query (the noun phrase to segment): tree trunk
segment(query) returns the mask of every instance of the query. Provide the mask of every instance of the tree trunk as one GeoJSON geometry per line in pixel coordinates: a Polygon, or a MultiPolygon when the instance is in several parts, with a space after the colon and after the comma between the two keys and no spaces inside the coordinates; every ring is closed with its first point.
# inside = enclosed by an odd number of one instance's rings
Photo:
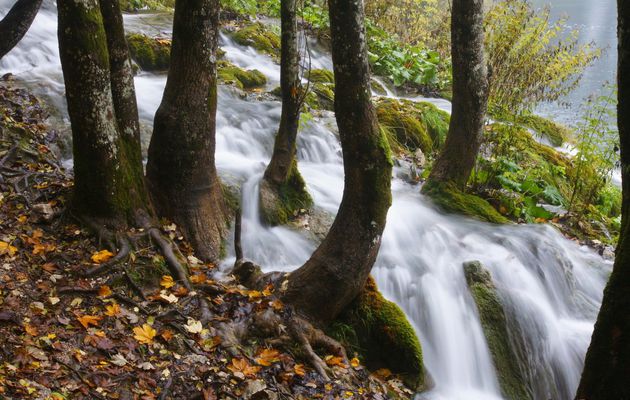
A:
{"type": "Polygon", "coordinates": [[[280,80],[282,96],[282,112],[280,126],[275,139],[274,149],[271,160],[263,177],[272,184],[279,185],[286,183],[289,177],[295,156],[296,150],[296,139],[298,132],[300,113],[300,97],[302,96],[299,72],[299,62],[296,9],[296,0],[281,0],[281,73],[280,80]]]}
{"type": "Polygon", "coordinates": [[[392,167],[391,154],[385,138],[378,126],[375,109],[370,98],[370,77],[365,37],[363,0],[329,0],[329,8],[332,42],[332,52],[336,85],[335,94],[335,112],[340,135],[344,162],[345,184],[343,197],[338,214],[326,238],[306,263],[290,275],[287,289],[282,298],[313,320],[324,324],[334,319],[363,289],[378,252],[388,210],[391,204],[391,177],[392,167]]]}
{"type": "Polygon", "coordinates": [[[626,0],[618,0],[618,35],[619,39],[618,50],[618,123],[620,139],[622,181],[622,223],[613,271],[604,293],[603,301],[594,330],[590,346],[586,355],[585,364],[576,399],[581,400],[630,400],[630,219],[630,3],[626,0]]]}
{"type": "Polygon", "coordinates": [[[451,25],[453,90],[452,113],[448,134],[443,148],[433,167],[429,177],[429,182],[453,183],[460,189],[464,188],[474,166],[479,149],[487,106],[489,88],[487,68],[484,53],[483,12],[484,0],[452,0],[452,20],[451,25]]]}
{"type": "Polygon", "coordinates": [[[66,90],[66,95],[73,136],[74,172],[75,181],[73,207],[80,216],[91,219],[98,223],[115,228],[124,227],[135,218],[136,210],[145,209],[146,194],[142,174],[141,160],[127,156],[138,151],[139,142],[123,140],[118,124],[111,83],[110,62],[106,33],[100,8],[97,0],[58,0],[58,32],[61,61],[66,90]]]}
{"type": "Polygon", "coordinates": [[[5,17],[0,22],[0,59],[4,57],[9,51],[15,47],[27,32],[37,14],[43,0],[18,0],[9,11],[5,17]]]}
{"type": "Polygon", "coordinates": [[[215,130],[217,99],[216,66],[216,52],[218,44],[218,30],[219,0],[176,0],[170,68],[164,95],[155,117],[153,134],[149,148],[147,171],[148,184],[158,214],[171,220],[181,227],[199,257],[209,262],[220,258],[220,250],[227,223],[226,207],[220,182],[215,165],[215,130]]]}

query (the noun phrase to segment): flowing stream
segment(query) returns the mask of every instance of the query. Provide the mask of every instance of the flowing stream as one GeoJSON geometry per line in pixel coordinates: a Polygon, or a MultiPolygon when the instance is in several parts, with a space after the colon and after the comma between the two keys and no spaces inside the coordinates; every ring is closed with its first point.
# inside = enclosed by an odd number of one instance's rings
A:
{"type": "MultiPolygon", "coordinates": [[[[417,398],[436,400],[482,400],[501,399],[499,385],[473,300],[466,285],[462,265],[464,261],[479,260],[490,270],[508,314],[510,338],[514,344],[520,343],[519,360],[535,399],[573,399],[603,290],[611,265],[592,251],[564,238],[553,228],[543,225],[516,225],[496,226],[438,212],[420,193],[419,186],[406,183],[402,177],[406,172],[404,167],[396,167],[392,181],[393,199],[381,248],[373,273],[384,295],[401,306],[409,317],[422,342],[425,363],[434,387],[417,398]]],[[[284,227],[267,228],[259,223],[257,198],[259,181],[270,157],[281,111],[281,102],[253,93],[244,98],[229,87],[220,87],[217,125],[217,167],[224,180],[242,187],[243,214],[243,246],[246,257],[272,270],[292,271],[308,259],[317,244],[305,232],[284,227]]],[[[57,108],[62,118],[66,118],[63,82],[58,55],[55,8],[47,2],[21,44],[0,62],[0,74],[10,72],[57,108]]],[[[300,133],[298,143],[299,166],[317,207],[334,214],[341,200],[343,188],[343,163],[333,114],[325,112],[305,125],[300,133]]],[[[270,89],[279,83],[279,67],[270,58],[234,44],[227,35],[222,35],[221,44],[229,59],[239,66],[258,69],[268,76],[270,89]]],[[[163,75],[141,73],[135,80],[141,119],[149,125],[159,104],[166,79],[163,75]]],[[[169,15],[128,15],[125,19],[128,30],[168,35],[170,30],[169,15]]],[[[314,53],[313,67],[332,67],[329,55],[314,53]]],[[[6,13],[13,0],[0,0],[0,17],[6,13]]],[[[447,111],[451,105],[441,100],[431,100],[447,111]]],[[[224,264],[234,262],[231,255],[224,264]]]]}

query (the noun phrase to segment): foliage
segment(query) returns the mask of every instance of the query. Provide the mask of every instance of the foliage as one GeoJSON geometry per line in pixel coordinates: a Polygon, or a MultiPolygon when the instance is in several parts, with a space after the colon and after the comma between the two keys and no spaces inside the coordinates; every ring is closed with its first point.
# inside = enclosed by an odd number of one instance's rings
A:
{"type": "Polygon", "coordinates": [[[549,7],[537,13],[529,2],[518,0],[502,0],[489,9],[485,20],[486,38],[486,47],[491,75],[489,106],[491,113],[530,111],[540,102],[557,100],[575,88],[579,82],[584,68],[591,64],[601,53],[593,44],[579,45],[577,38],[577,31],[568,32],[564,38],[567,19],[561,19],[551,23],[549,7]]]}

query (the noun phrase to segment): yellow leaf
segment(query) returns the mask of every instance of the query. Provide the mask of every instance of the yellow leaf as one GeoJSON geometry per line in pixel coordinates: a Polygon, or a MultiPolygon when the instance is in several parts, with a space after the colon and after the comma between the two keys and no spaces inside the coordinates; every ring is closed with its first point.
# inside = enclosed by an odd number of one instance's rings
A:
{"type": "Polygon", "coordinates": [[[383,368],[381,368],[374,372],[374,376],[375,375],[381,379],[383,379],[385,380],[389,378],[392,374],[392,373],[389,369],[383,368]]]}
{"type": "Polygon", "coordinates": [[[265,366],[269,366],[276,362],[280,361],[279,357],[280,353],[274,349],[269,349],[265,348],[260,352],[255,360],[259,365],[265,366]]]}
{"type": "Polygon", "coordinates": [[[98,264],[106,262],[112,257],[114,256],[114,254],[108,250],[102,250],[100,251],[95,253],[90,257],[93,262],[98,264]]]}
{"type": "Polygon", "coordinates": [[[135,339],[142,344],[152,344],[153,340],[157,333],[151,326],[147,324],[143,324],[142,327],[134,327],[133,330],[135,339]]]}
{"type": "Polygon", "coordinates": [[[32,336],[37,336],[39,333],[36,327],[29,324],[25,324],[24,327],[25,332],[29,335],[32,336]]]}
{"type": "Polygon", "coordinates": [[[168,275],[164,275],[166,276],[162,276],[160,283],[161,286],[167,289],[174,286],[175,284],[175,283],[172,277],[168,275]]]}
{"type": "Polygon", "coordinates": [[[207,278],[208,277],[204,274],[197,274],[199,275],[194,275],[190,276],[190,281],[194,284],[201,284],[206,282],[207,278]]]}
{"type": "Polygon", "coordinates": [[[355,368],[359,367],[360,363],[359,359],[355,357],[350,360],[351,367],[355,368]]]}
{"type": "Polygon", "coordinates": [[[296,364],[294,367],[294,371],[296,375],[303,376],[304,376],[306,372],[303,364],[296,364]]]}
{"type": "Polygon", "coordinates": [[[347,367],[346,366],[343,362],[343,358],[342,357],[332,356],[330,355],[325,357],[325,361],[328,366],[339,366],[343,368],[347,367]]]}
{"type": "Polygon", "coordinates": [[[105,307],[106,309],[105,314],[108,316],[115,316],[119,315],[121,310],[119,305],[116,303],[112,303],[114,304],[106,305],[105,307]]]}
{"type": "Polygon", "coordinates": [[[6,254],[12,257],[14,256],[17,250],[17,248],[4,241],[0,241],[0,255],[4,255],[6,254]]]}
{"type": "Polygon", "coordinates": [[[112,291],[110,287],[106,285],[102,285],[104,286],[101,286],[98,292],[98,295],[101,297],[109,297],[112,293],[112,291]]]}
{"type": "Polygon", "coordinates": [[[85,329],[88,329],[89,325],[98,326],[98,322],[103,318],[99,316],[88,315],[84,315],[76,318],[85,329]]]}

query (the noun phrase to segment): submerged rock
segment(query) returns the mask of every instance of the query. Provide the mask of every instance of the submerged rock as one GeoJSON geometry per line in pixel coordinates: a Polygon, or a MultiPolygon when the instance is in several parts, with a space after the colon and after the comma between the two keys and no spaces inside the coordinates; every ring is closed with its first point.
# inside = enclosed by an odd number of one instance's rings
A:
{"type": "Polygon", "coordinates": [[[477,307],[481,324],[494,364],[503,396],[509,400],[522,400],[533,399],[525,384],[526,380],[517,362],[517,356],[511,347],[506,316],[504,307],[493,283],[490,272],[478,261],[471,261],[463,264],[464,272],[469,289],[477,307]]]}
{"type": "Polygon", "coordinates": [[[263,87],[267,82],[266,76],[261,72],[257,70],[246,70],[235,65],[227,61],[219,61],[217,65],[217,76],[220,83],[234,85],[240,89],[251,89],[261,87],[263,87]]]}
{"type": "Polygon", "coordinates": [[[127,35],[127,40],[131,57],[144,71],[163,71],[168,70],[170,61],[171,40],[162,38],[152,38],[146,35],[137,33],[127,35]]]}
{"type": "Polygon", "coordinates": [[[400,376],[407,385],[415,390],[421,391],[425,386],[425,375],[421,347],[418,337],[403,311],[394,303],[384,298],[378,289],[373,278],[369,277],[365,287],[361,294],[354,300],[329,328],[328,333],[342,343],[350,351],[356,352],[363,363],[372,371],[385,368],[400,376]]]}
{"type": "Polygon", "coordinates": [[[255,23],[244,27],[243,27],[236,31],[232,36],[235,42],[243,46],[248,46],[252,47],[258,51],[273,57],[280,57],[280,52],[281,44],[279,35],[271,30],[265,25],[261,23],[255,23]]]}

